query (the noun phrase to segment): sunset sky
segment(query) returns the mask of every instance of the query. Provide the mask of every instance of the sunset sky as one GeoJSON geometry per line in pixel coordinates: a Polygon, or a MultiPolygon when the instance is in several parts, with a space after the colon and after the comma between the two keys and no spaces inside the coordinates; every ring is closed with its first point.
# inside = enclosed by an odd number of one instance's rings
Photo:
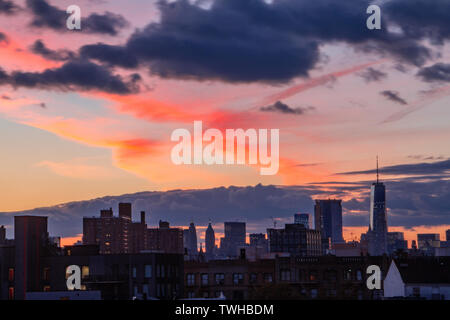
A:
{"type": "MultiPolygon", "coordinates": [[[[368,210],[367,193],[374,178],[375,157],[380,157],[381,177],[387,184],[389,214],[397,217],[395,230],[420,230],[441,232],[450,226],[450,25],[448,0],[404,0],[374,1],[382,8],[382,30],[368,30],[366,9],[372,1],[228,0],[180,1],[104,0],[0,0],[0,176],[1,212],[21,211],[68,202],[149,190],[200,189],[234,185],[314,186],[318,197],[343,197],[345,215],[352,216],[368,210]],[[280,129],[280,169],[276,176],[261,176],[256,166],[192,166],[171,164],[170,152],[175,143],[170,140],[173,129],[186,128],[192,132],[195,119],[203,122],[205,128],[280,129]],[[82,13],[82,31],[66,30],[66,8],[72,4],[80,6],[82,13]]],[[[345,232],[349,240],[367,226],[362,220],[356,220],[345,232]]]]}

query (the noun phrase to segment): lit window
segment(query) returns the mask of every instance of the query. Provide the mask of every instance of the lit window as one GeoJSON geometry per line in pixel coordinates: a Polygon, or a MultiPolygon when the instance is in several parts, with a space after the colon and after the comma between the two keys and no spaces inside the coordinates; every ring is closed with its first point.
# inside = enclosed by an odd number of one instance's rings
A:
{"type": "Polygon", "coordinates": [[[14,281],[14,268],[9,268],[8,273],[8,281],[10,281],[10,282],[14,281]]]}
{"type": "Polygon", "coordinates": [[[89,277],[89,266],[82,266],[82,278],[84,279],[88,277],[89,277]]]}
{"type": "Polygon", "coordinates": [[[49,275],[50,269],[49,267],[45,267],[43,273],[43,275],[44,281],[48,281],[49,279],[49,275]]]}
{"type": "Polygon", "coordinates": [[[133,267],[132,270],[132,274],[133,278],[136,278],[137,275],[137,271],[136,267],[133,267]]]}
{"type": "Polygon", "coordinates": [[[8,296],[9,300],[14,300],[14,295],[15,295],[14,291],[14,287],[9,287],[8,292],[8,296]]]}

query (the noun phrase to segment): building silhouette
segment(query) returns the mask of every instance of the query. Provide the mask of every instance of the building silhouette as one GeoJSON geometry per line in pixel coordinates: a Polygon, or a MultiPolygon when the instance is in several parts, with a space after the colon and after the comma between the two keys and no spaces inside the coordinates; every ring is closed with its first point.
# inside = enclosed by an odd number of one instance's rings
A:
{"type": "Polygon", "coordinates": [[[325,200],[315,200],[315,230],[320,231],[322,240],[322,246],[324,250],[329,249],[329,244],[342,243],[344,242],[343,236],[342,217],[342,200],[330,199],[325,200]]]}
{"type": "Polygon", "coordinates": [[[387,248],[388,254],[392,254],[400,250],[405,251],[408,249],[407,242],[404,238],[404,233],[402,232],[388,232],[387,235],[387,248]]]}
{"type": "Polygon", "coordinates": [[[277,229],[271,228],[267,230],[270,252],[277,253],[289,253],[296,256],[320,256],[322,252],[322,244],[320,231],[305,228],[303,224],[286,224],[284,229],[277,229]]]}
{"type": "Polygon", "coordinates": [[[15,299],[24,299],[28,291],[43,291],[42,273],[44,268],[43,259],[47,252],[46,249],[48,245],[47,217],[33,216],[14,216],[14,223],[15,251],[14,250],[15,268],[11,270],[13,274],[8,276],[14,281],[14,285],[9,287],[9,296],[15,299]]]}
{"type": "Polygon", "coordinates": [[[205,232],[205,244],[206,254],[206,258],[209,259],[213,258],[215,255],[215,233],[212,227],[211,223],[209,223],[207,228],[205,232]]]}
{"type": "Polygon", "coordinates": [[[137,223],[132,223],[132,208],[131,203],[119,203],[119,217],[114,216],[112,208],[100,211],[100,217],[83,217],[83,244],[99,244],[101,254],[110,254],[133,253],[145,249],[146,233],[145,212],[141,212],[141,221],[137,223]]]}
{"type": "Polygon", "coordinates": [[[5,244],[6,242],[6,230],[3,224],[1,227],[0,225],[0,245],[5,244]]]}
{"type": "Polygon", "coordinates": [[[246,226],[245,222],[224,222],[224,231],[225,237],[221,238],[220,247],[222,255],[230,257],[234,257],[238,256],[239,252],[239,248],[246,246],[246,226]]]}
{"type": "Polygon", "coordinates": [[[294,216],[294,223],[297,224],[302,224],[306,227],[305,228],[311,229],[312,228],[310,218],[310,214],[306,213],[296,213],[294,216]]]}
{"type": "Polygon", "coordinates": [[[385,185],[379,181],[378,166],[378,157],[377,160],[377,181],[371,185],[370,202],[370,208],[369,217],[370,217],[368,234],[369,242],[369,254],[377,256],[385,254],[388,252],[387,247],[387,236],[388,228],[387,223],[386,200],[386,194],[385,185]]]}
{"type": "Polygon", "coordinates": [[[159,223],[159,228],[151,228],[147,229],[147,244],[145,248],[147,250],[158,251],[166,253],[177,253],[182,254],[184,253],[183,238],[183,230],[179,228],[171,228],[169,222],[161,221],[159,223]]]}

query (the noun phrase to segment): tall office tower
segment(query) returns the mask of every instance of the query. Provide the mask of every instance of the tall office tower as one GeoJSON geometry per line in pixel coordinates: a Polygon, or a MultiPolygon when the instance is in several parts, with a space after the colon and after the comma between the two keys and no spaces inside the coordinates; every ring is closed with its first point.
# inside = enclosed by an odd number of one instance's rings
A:
{"type": "Polygon", "coordinates": [[[191,256],[196,256],[198,253],[197,237],[196,228],[194,222],[191,222],[189,228],[188,235],[188,240],[187,244],[188,254],[191,256]]]}
{"type": "Polygon", "coordinates": [[[246,242],[246,226],[245,222],[224,222],[224,229],[225,237],[221,239],[221,250],[224,255],[232,257],[237,256],[239,252],[238,248],[245,246],[246,242]]]}
{"type": "Polygon", "coordinates": [[[378,164],[378,156],[377,159],[377,181],[371,185],[370,204],[370,209],[369,216],[370,214],[369,229],[369,254],[375,256],[380,256],[387,253],[387,235],[388,229],[387,224],[386,201],[386,196],[385,185],[379,181],[378,164]]]}
{"type": "Polygon", "coordinates": [[[205,242],[206,256],[209,260],[210,259],[214,257],[215,245],[215,233],[212,227],[211,223],[209,223],[207,228],[205,232],[205,242]]]}
{"type": "Polygon", "coordinates": [[[4,226],[2,226],[4,225],[0,226],[0,245],[5,243],[6,241],[6,230],[4,226]]]}
{"type": "MultiPolygon", "coordinates": [[[[321,232],[321,236],[323,243],[328,245],[328,239],[330,239],[332,244],[344,242],[342,228],[342,200],[329,199],[327,200],[315,200],[315,229],[321,232]]],[[[328,249],[325,246],[324,249],[328,249]]]]}
{"type": "Polygon", "coordinates": [[[20,300],[25,298],[26,292],[39,291],[43,291],[43,256],[45,255],[48,242],[47,221],[47,217],[31,216],[14,216],[15,255],[15,298],[20,300]]]}
{"type": "Polygon", "coordinates": [[[189,247],[189,229],[184,229],[182,230],[183,238],[183,246],[186,251],[186,253],[188,253],[189,247]]]}
{"type": "Polygon", "coordinates": [[[308,213],[296,213],[294,216],[294,223],[297,224],[303,224],[305,228],[311,229],[310,216],[308,213]]]}

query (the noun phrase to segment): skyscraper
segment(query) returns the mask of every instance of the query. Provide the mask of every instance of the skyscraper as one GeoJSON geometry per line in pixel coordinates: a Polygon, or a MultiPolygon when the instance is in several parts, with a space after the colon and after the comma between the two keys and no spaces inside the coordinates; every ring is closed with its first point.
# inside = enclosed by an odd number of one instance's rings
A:
{"type": "Polygon", "coordinates": [[[379,181],[378,162],[378,156],[377,159],[377,178],[376,182],[372,184],[370,198],[370,209],[369,216],[370,214],[369,229],[369,255],[379,256],[387,253],[387,234],[388,230],[387,224],[386,201],[386,196],[385,185],[379,181]]]}
{"type": "Polygon", "coordinates": [[[311,229],[310,219],[310,215],[307,213],[296,213],[294,216],[294,223],[297,224],[303,224],[305,228],[311,229]]]}
{"type": "Polygon", "coordinates": [[[221,246],[220,246],[222,254],[226,256],[237,256],[239,247],[245,246],[246,242],[246,226],[245,222],[224,222],[224,229],[225,237],[221,238],[221,246]]]}
{"type": "Polygon", "coordinates": [[[194,222],[191,222],[188,231],[187,248],[189,256],[194,256],[198,254],[197,240],[197,236],[196,229],[194,222]]]}
{"type": "Polygon", "coordinates": [[[209,223],[207,228],[205,232],[205,244],[206,254],[207,258],[213,258],[214,254],[215,244],[215,233],[212,227],[211,223],[209,223]]]}
{"type": "Polygon", "coordinates": [[[340,243],[344,242],[342,228],[342,200],[329,199],[327,200],[315,200],[315,229],[321,232],[321,236],[325,244],[327,239],[331,239],[332,244],[336,243],[340,243]]]}

